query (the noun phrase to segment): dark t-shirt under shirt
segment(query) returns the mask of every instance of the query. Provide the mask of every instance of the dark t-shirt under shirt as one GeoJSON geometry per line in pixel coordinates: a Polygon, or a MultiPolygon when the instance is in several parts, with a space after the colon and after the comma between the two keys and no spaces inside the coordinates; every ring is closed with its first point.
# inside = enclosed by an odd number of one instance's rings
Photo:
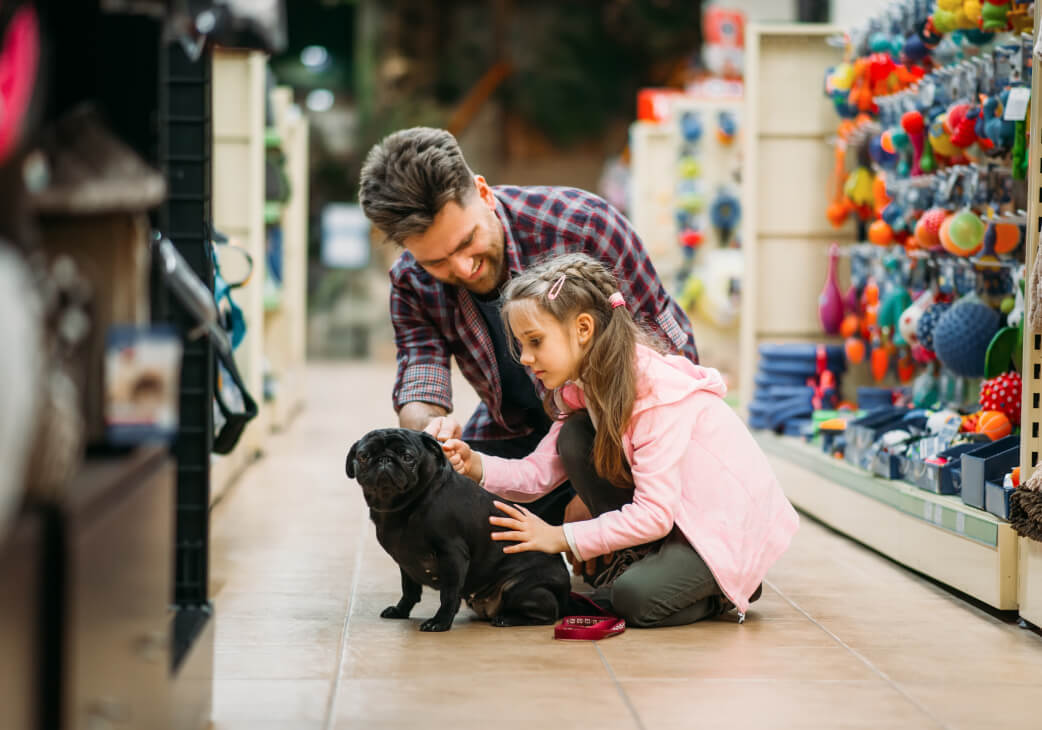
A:
{"type": "Polygon", "coordinates": [[[484,298],[475,294],[471,295],[488,327],[489,334],[493,344],[502,386],[504,415],[516,413],[528,424],[534,426],[541,425],[548,420],[543,409],[542,402],[526,370],[515,358],[510,350],[507,333],[500,312],[502,302],[498,290],[489,297],[484,298]]]}

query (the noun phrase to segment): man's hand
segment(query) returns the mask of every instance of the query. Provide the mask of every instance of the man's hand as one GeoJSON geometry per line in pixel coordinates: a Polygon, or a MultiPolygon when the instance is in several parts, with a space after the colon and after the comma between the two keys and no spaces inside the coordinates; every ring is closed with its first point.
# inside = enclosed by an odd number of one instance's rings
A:
{"type": "Polygon", "coordinates": [[[424,429],[424,431],[443,443],[451,439],[460,439],[462,435],[462,426],[450,416],[445,415],[436,417],[431,420],[424,429]]]}
{"type": "Polygon", "coordinates": [[[432,420],[446,416],[448,412],[443,407],[420,401],[411,401],[402,406],[398,414],[400,427],[417,431],[423,431],[432,420]]]}

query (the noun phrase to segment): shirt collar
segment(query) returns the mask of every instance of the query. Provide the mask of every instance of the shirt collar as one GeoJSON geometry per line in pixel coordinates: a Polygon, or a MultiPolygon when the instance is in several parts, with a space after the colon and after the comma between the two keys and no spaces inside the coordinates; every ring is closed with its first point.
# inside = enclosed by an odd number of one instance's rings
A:
{"type": "Polygon", "coordinates": [[[505,259],[508,269],[508,278],[521,273],[523,269],[519,247],[514,237],[506,207],[497,195],[495,198],[495,213],[503,231],[504,253],[505,259]]]}

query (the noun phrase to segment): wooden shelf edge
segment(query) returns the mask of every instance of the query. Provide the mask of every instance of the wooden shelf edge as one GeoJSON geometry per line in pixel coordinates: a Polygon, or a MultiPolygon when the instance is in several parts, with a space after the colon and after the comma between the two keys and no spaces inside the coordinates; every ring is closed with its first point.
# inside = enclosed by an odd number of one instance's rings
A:
{"type": "Polygon", "coordinates": [[[796,507],[842,533],[886,555],[893,560],[1001,610],[1015,610],[1018,604],[1018,538],[1010,526],[992,515],[964,505],[958,498],[933,494],[901,482],[880,479],[832,458],[797,440],[759,432],[755,435],[769,458],[789,499],[796,507]]]}
{"type": "Polygon", "coordinates": [[[1019,612],[1021,617],[1035,626],[1042,627],[1042,543],[1021,536],[1019,540],[1019,555],[1018,559],[1019,571],[1018,594],[1019,612]]]}

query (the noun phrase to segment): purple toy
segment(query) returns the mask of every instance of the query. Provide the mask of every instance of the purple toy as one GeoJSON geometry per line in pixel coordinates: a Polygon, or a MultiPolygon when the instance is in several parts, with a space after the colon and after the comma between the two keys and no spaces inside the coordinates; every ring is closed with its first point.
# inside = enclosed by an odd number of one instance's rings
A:
{"type": "Polygon", "coordinates": [[[819,317],[824,330],[828,334],[838,334],[844,315],[843,299],[837,281],[837,268],[839,253],[839,246],[835,243],[831,243],[829,250],[829,264],[827,276],[823,289],[819,297],[819,317]]]}

